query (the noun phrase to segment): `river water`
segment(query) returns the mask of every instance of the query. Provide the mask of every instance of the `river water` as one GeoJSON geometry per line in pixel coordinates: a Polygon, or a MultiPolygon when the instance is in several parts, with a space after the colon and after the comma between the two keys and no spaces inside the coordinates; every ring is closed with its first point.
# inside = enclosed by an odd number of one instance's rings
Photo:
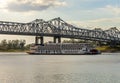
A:
{"type": "Polygon", "coordinates": [[[0,83],[120,83],[120,53],[116,53],[112,54],[113,53],[107,53],[100,55],[77,55],[63,55],[65,56],[61,55],[30,55],[23,53],[0,53],[0,83]]]}

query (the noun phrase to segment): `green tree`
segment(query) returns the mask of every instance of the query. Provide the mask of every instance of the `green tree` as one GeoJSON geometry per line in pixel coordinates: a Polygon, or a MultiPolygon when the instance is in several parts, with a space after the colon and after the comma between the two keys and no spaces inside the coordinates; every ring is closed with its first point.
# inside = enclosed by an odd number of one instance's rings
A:
{"type": "Polygon", "coordinates": [[[24,40],[7,40],[9,41],[5,40],[2,40],[0,43],[0,51],[4,51],[15,50],[24,50],[26,41],[24,40]]]}
{"type": "Polygon", "coordinates": [[[25,49],[24,48],[26,41],[24,40],[20,40],[20,44],[19,44],[21,49],[25,49]]]}
{"type": "Polygon", "coordinates": [[[5,39],[1,41],[0,45],[0,49],[4,51],[5,50],[7,50],[7,41],[5,39]]]}

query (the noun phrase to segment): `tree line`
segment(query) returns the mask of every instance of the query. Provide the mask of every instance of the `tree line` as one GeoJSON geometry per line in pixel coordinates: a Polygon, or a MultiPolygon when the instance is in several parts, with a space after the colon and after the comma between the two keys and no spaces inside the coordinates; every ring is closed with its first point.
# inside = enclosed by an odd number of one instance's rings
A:
{"type": "Polygon", "coordinates": [[[4,51],[13,50],[25,50],[25,46],[26,42],[25,40],[7,40],[5,39],[1,41],[0,44],[0,51],[4,51]]]}

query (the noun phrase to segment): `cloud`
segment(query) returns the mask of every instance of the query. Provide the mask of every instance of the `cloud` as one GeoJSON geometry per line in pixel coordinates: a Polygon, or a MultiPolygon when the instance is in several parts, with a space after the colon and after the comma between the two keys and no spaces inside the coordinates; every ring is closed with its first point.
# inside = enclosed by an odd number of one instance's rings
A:
{"type": "Polygon", "coordinates": [[[81,15],[78,20],[78,21],[73,20],[75,21],[68,21],[68,22],[73,24],[74,25],[78,26],[82,28],[94,29],[95,28],[101,28],[105,30],[106,29],[108,29],[112,27],[118,27],[116,28],[120,29],[120,8],[119,6],[107,5],[106,6],[97,8],[90,10],[83,10],[78,12],[79,15],[76,16],[78,16],[81,15]],[[82,21],[79,21],[80,20],[82,21]]]}
{"type": "Polygon", "coordinates": [[[96,23],[104,23],[102,22],[107,23],[111,23],[109,22],[116,23],[120,23],[120,18],[116,17],[118,18],[104,18],[93,20],[87,22],[96,23]]]}
{"type": "Polygon", "coordinates": [[[58,0],[9,0],[7,3],[5,8],[10,11],[22,12],[31,11],[40,11],[45,10],[51,7],[61,6],[65,6],[66,4],[66,2],[58,0]]]}
{"type": "Polygon", "coordinates": [[[78,26],[82,28],[94,29],[95,28],[102,28],[103,30],[108,29],[112,27],[117,27],[119,30],[120,24],[119,26],[120,22],[120,17],[118,18],[119,17],[116,17],[112,18],[104,18],[92,20],[80,21],[68,21],[68,22],[73,24],[74,25],[78,26]]]}
{"type": "Polygon", "coordinates": [[[99,9],[111,12],[112,13],[117,16],[120,15],[120,7],[117,6],[107,5],[103,8],[99,8],[99,9]]]}

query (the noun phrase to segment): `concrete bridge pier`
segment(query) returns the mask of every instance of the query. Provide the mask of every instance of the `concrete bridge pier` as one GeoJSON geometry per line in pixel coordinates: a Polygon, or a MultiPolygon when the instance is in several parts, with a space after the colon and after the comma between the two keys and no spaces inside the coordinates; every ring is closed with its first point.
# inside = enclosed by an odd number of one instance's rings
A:
{"type": "Polygon", "coordinates": [[[43,36],[36,36],[35,39],[35,44],[38,45],[43,45],[44,44],[44,40],[43,36]]]}
{"type": "Polygon", "coordinates": [[[61,43],[61,37],[55,36],[54,37],[54,43],[61,43]]]}
{"type": "Polygon", "coordinates": [[[110,47],[114,47],[117,46],[117,42],[115,41],[111,41],[110,46],[110,47]]]}

